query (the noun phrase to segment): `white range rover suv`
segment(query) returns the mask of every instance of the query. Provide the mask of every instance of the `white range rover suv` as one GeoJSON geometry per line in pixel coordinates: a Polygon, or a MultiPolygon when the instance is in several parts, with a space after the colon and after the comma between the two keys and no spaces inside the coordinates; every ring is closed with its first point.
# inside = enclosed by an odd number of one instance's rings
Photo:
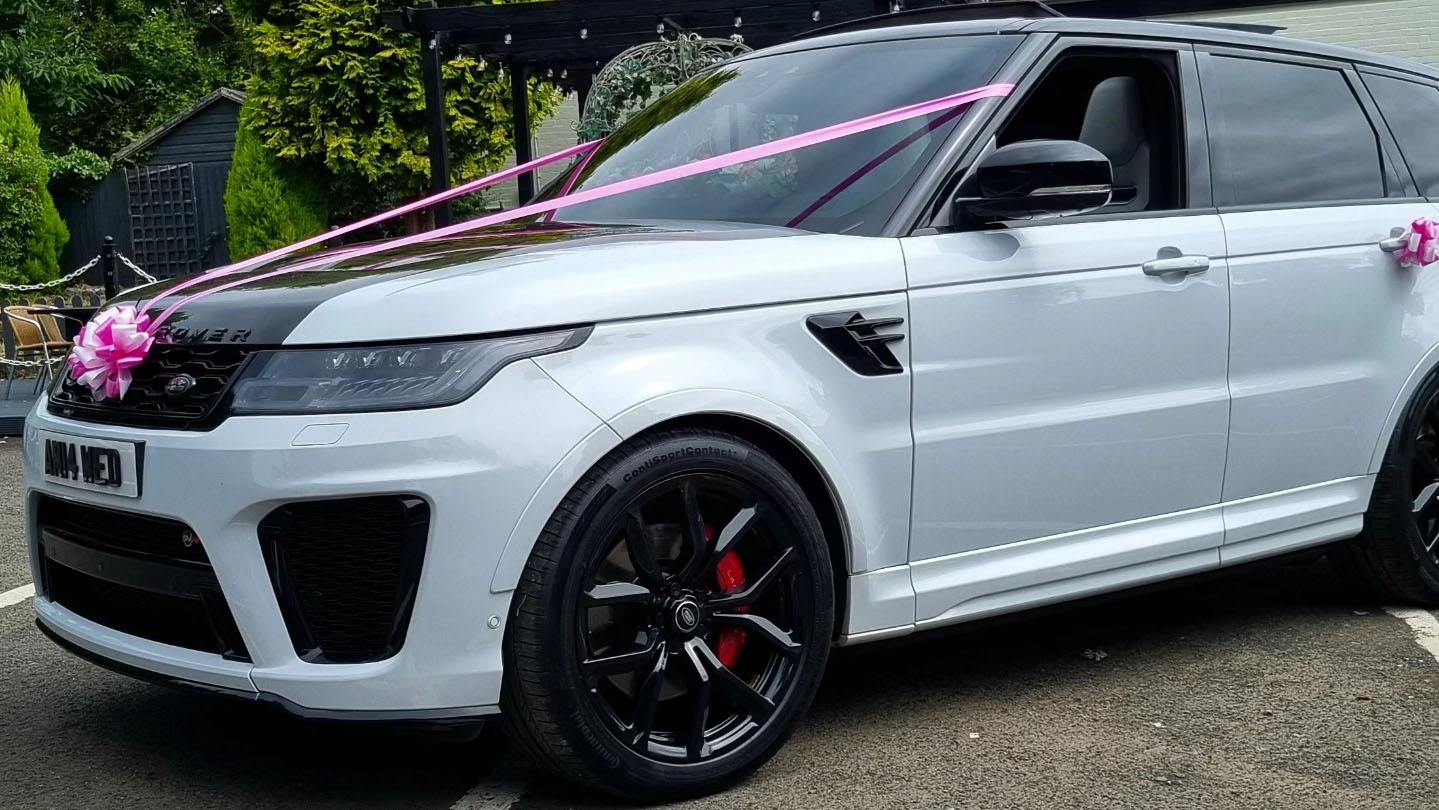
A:
{"type": "MultiPolygon", "coordinates": [[[[1331,557],[1396,601],[1439,602],[1439,270],[1400,266],[1396,233],[1439,212],[1439,71],[1382,56],[1217,27],[1071,19],[859,25],[737,58],[657,102],[556,185],[577,190],[985,85],[1014,84],[1012,94],[743,165],[561,209],[554,216],[348,260],[220,291],[182,308],[120,401],[98,399],[66,374],[29,416],[25,436],[28,522],[39,628],[73,653],[130,674],[336,719],[447,723],[501,715],[523,748],[568,779],[624,796],[658,800],[718,790],[759,766],[779,748],[812,700],[831,647],[877,640],[1333,543],[1331,557]]],[[[117,301],[164,306],[163,284],[128,292],[117,301]]]]}

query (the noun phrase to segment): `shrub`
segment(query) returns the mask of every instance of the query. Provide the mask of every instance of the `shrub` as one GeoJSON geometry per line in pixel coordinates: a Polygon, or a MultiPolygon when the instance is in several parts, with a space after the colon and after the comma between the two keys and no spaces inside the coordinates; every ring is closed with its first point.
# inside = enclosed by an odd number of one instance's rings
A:
{"type": "Polygon", "coordinates": [[[28,111],[26,99],[16,82],[0,82],[0,282],[30,283],[54,279],[60,275],[60,256],[69,235],[47,188],[49,169],[39,145],[39,131],[28,111]]]}
{"type": "MultiPolygon", "coordinates": [[[[281,160],[301,160],[324,167],[338,216],[351,219],[424,193],[430,186],[424,87],[421,78],[421,51],[414,35],[388,29],[379,20],[381,10],[404,4],[388,0],[249,0],[231,3],[251,51],[253,71],[246,87],[248,93],[244,121],[281,160]]],[[[469,179],[498,170],[514,147],[509,81],[501,76],[501,66],[466,53],[447,58],[443,65],[452,179],[469,179]]],[[[557,106],[561,94],[538,77],[530,79],[530,121],[539,122],[557,106]]]]}
{"type": "Polygon", "coordinates": [[[237,133],[236,145],[225,194],[225,207],[229,230],[229,244],[232,260],[244,259],[319,233],[327,227],[330,213],[322,179],[281,161],[271,154],[259,137],[242,127],[237,133]]]}
{"type": "Polygon", "coordinates": [[[95,184],[106,176],[112,168],[110,161],[92,152],[82,149],[72,147],[65,153],[60,155],[48,154],[50,177],[49,187],[54,191],[73,194],[87,199],[95,184]]]}
{"type": "Polygon", "coordinates": [[[35,179],[42,170],[35,158],[11,149],[0,147],[0,283],[14,283],[26,280],[19,273],[19,266],[26,253],[33,224],[41,218],[42,208],[35,179]]]}

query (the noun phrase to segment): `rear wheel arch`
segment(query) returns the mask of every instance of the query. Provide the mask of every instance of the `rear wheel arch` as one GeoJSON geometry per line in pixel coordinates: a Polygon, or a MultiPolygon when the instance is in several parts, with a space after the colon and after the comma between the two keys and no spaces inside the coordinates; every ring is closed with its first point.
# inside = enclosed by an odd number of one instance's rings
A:
{"type": "Polygon", "coordinates": [[[1368,469],[1369,474],[1374,474],[1379,471],[1396,432],[1401,429],[1415,403],[1418,394],[1432,378],[1439,376],[1439,344],[1435,344],[1425,354],[1396,393],[1390,406],[1388,414],[1377,438],[1368,469]]]}
{"type": "Polygon", "coordinates": [[[1432,545],[1434,492],[1433,430],[1435,402],[1439,397],[1439,371],[1430,370],[1407,392],[1403,403],[1397,409],[1396,427],[1386,432],[1382,456],[1361,534],[1335,547],[1331,558],[1337,566],[1382,599],[1428,606],[1439,604],[1439,570],[1432,545]],[[1428,450],[1422,436],[1427,432],[1428,450]],[[1427,456],[1428,464],[1418,462],[1427,456]]]}

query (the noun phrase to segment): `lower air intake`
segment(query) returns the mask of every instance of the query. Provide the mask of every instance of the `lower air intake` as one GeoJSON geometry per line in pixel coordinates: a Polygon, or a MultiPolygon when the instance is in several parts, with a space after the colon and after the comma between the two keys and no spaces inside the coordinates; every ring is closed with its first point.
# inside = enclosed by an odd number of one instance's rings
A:
{"type": "Polygon", "coordinates": [[[380,496],[292,503],[275,509],[260,522],[258,533],[269,574],[295,650],[302,660],[314,663],[359,663],[381,660],[394,655],[402,647],[416,595],[429,524],[429,505],[420,498],[409,496],[380,496]]]}

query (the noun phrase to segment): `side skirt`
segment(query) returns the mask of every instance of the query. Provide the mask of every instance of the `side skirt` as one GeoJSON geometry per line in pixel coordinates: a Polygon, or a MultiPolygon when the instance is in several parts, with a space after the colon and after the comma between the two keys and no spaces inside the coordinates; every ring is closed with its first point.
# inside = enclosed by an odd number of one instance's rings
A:
{"type": "Polygon", "coordinates": [[[850,582],[850,625],[838,643],[849,645],[901,636],[911,632],[960,623],[1183,577],[1314,547],[1358,534],[1375,477],[1358,476],[1191,510],[939,557],[856,576],[850,582]],[[915,620],[903,622],[899,573],[907,568],[913,587],[915,620]]]}

